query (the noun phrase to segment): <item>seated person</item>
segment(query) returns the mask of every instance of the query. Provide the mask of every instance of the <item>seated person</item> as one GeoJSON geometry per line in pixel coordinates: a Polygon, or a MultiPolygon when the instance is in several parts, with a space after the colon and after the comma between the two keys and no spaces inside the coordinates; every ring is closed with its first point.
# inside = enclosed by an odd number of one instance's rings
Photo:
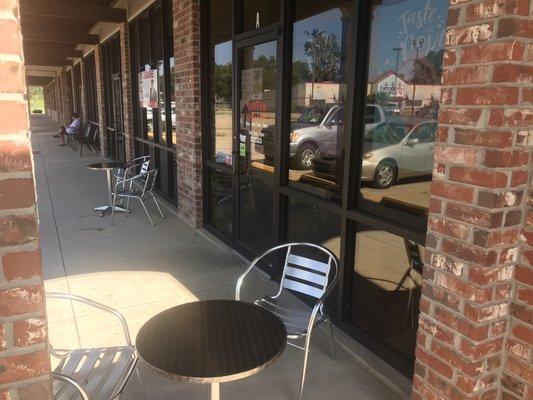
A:
{"type": "Polygon", "coordinates": [[[80,117],[78,113],[73,113],[72,117],[72,121],[70,125],[66,128],[63,126],[60,127],[60,130],[58,134],[53,136],[56,138],[61,138],[61,142],[63,142],[58,146],[66,146],[65,142],[64,137],[65,134],[70,135],[75,134],[79,129],[81,125],[81,121],[80,117]]]}

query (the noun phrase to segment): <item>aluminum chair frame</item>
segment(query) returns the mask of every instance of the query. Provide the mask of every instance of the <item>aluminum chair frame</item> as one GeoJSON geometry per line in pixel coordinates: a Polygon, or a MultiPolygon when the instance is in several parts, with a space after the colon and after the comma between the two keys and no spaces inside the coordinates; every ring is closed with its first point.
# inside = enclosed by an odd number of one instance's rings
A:
{"type": "Polygon", "coordinates": [[[158,170],[150,170],[145,173],[141,173],[129,178],[121,180],[117,180],[113,192],[111,222],[112,226],[114,223],[115,208],[117,200],[127,199],[126,209],[129,213],[129,203],[131,199],[138,199],[142,206],[152,226],[154,226],[154,223],[144,203],[145,200],[153,199],[162,219],[166,218],[165,217],[153,192],[156,181],[158,170]],[[142,189],[138,189],[135,187],[137,182],[142,184],[142,189]],[[140,194],[136,194],[140,190],[140,194]]]}
{"type": "Polygon", "coordinates": [[[246,277],[253,268],[268,255],[282,249],[287,249],[285,257],[282,276],[277,294],[256,300],[253,303],[260,305],[262,300],[279,298],[285,289],[301,293],[317,299],[313,307],[304,331],[287,335],[287,340],[294,340],[305,338],[305,343],[303,347],[287,341],[288,344],[304,351],[304,358],[302,375],[300,387],[300,400],[303,398],[303,392],[305,381],[311,337],[313,328],[323,321],[328,322],[330,329],[332,357],[335,357],[335,341],[332,320],[323,312],[324,301],[334,288],[339,278],[339,260],[330,250],[322,246],[310,243],[296,242],[276,246],[263,253],[253,260],[247,269],[238,279],[235,291],[235,299],[240,301],[240,294],[242,286],[246,277]],[[328,256],[328,263],[318,261],[305,257],[296,255],[290,252],[295,247],[303,248],[308,247],[316,249],[328,256]],[[317,285],[323,284],[321,289],[308,284],[313,283],[317,285]],[[307,269],[296,269],[290,264],[307,269]],[[299,281],[291,280],[286,277],[299,279],[299,281]],[[324,265],[328,266],[326,271],[324,265]]]}
{"type": "MultiPolygon", "coordinates": [[[[117,310],[89,299],[76,295],[53,292],[45,294],[47,299],[59,299],[79,302],[91,307],[93,307],[109,313],[115,316],[121,324],[128,348],[132,351],[132,357],[126,366],[119,379],[116,386],[113,391],[109,400],[119,399],[137,366],[139,359],[135,347],[132,342],[127,322],[123,315],[117,310]]],[[[57,372],[52,372],[52,379],[63,382],[73,387],[81,397],[82,400],[91,400],[84,385],[73,377],[57,372]]],[[[66,359],[76,350],[64,350],[56,351],[50,344],[50,352],[53,357],[60,359],[66,359]]]]}

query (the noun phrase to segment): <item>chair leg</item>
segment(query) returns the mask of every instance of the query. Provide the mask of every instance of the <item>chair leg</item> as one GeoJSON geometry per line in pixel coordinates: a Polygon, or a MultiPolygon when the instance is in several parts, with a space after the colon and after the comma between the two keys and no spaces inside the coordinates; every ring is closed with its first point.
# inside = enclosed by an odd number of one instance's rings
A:
{"type": "Polygon", "coordinates": [[[113,226],[114,222],[115,208],[116,198],[116,194],[113,194],[112,206],[111,219],[111,226],[113,226]]]}
{"type": "Polygon", "coordinates": [[[145,205],[142,199],[139,199],[143,208],[144,208],[144,210],[152,226],[154,226],[154,223],[152,219],[149,214],[148,210],[147,210],[145,205]]]}
{"type": "Polygon", "coordinates": [[[335,342],[334,329],[333,324],[330,318],[327,318],[327,321],[329,325],[330,330],[331,350],[331,354],[332,358],[336,359],[336,351],[335,342]]]}
{"type": "Polygon", "coordinates": [[[310,344],[311,336],[311,332],[309,332],[306,337],[304,352],[304,359],[302,375],[300,391],[300,400],[304,399],[303,398],[303,393],[305,381],[307,364],[308,362],[308,357],[310,344]]]}
{"type": "Polygon", "coordinates": [[[127,210],[126,217],[127,217],[130,212],[129,209],[130,203],[130,199],[128,196],[126,203],[126,212],[127,210]]]}
{"type": "Polygon", "coordinates": [[[162,219],[166,218],[165,217],[157,201],[155,196],[152,197],[158,210],[160,214],[162,219]]]}

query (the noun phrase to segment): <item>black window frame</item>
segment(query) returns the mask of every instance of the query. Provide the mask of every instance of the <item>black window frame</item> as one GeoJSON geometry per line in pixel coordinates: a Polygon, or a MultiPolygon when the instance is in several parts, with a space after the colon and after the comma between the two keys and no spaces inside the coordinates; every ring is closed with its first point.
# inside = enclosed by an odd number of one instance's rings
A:
{"type": "Polygon", "coordinates": [[[177,178],[176,150],[172,140],[172,121],[171,78],[170,59],[174,57],[172,14],[172,0],[157,0],[129,22],[130,44],[130,79],[132,88],[134,141],[135,156],[150,155],[156,168],[155,163],[159,166],[159,172],[155,190],[165,198],[172,201],[172,205],[177,205],[177,178]],[[157,134],[150,140],[146,134],[146,123],[144,114],[139,106],[138,89],[138,73],[144,70],[144,62],[148,61],[152,69],[157,67],[152,48],[153,34],[152,25],[157,21],[162,24],[162,38],[163,64],[165,80],[164,84],[165,96],[165,114],[170,117],[165,119],[166,142],[161,141],[157,134]],[[148,60],[141,60],[141,44],[145,42],[148,60]],[[147,37],[141,40],[142,31],[141,22],[147,24],[147,37]],[[155,16],[155,12],[160,14],[155,16]]]}
{"type": "MultiPolygon", "coordinates": [[[[279,112],[279,138],[275,149],[276,171],[274,184],[277,242],[282,243],[287,241],[287,216],[289,199],[297,199],[341,217],[341,243],[340,258],[342,274],[337,291],[335,303],[330,309],[334,320],[340,327],[365,345],[375,350],[387,361],[394,365],[403,373],[410,377],[413,370],[412,362],[402,358],[358,328],[347,321],[352,308],[352,297],[353,267],[356,259],[355,244],[358,224],[370,226],[407,239],[424,246],[426,241],[427,215],[416,210],[386,208],[382,205],[361,200],[361,173],[363,157],[363,134],[348,134],[352,132],[364,132],[364,121],[366,104],[365,95],[355,95],[367,92],[367,85],[371,27],[371,11],[370,2],[353,0],[354,23],[350,39],[354,53],[346,67],[347,85],[344,130],[344,145],[345,153],[342,195],[340,204],[297,189],[288,185],[289,156],[289,140],[285,140],[290,132],[290,111],[293,26],[296,0],[281,0],[280,23],[241,33],[241,0],[233,0],[233,48],[236,41],[259,36],[273,29],[281,39],[278,51],[278,67],[281,71],[281,90],[278,95],[282,99],[279,112]]],[[[216,171],[232,174],[231,168],[214,162],[211,154],[213,150],[212,142],[213,122],[211,118],[211,62],[203,62],[201,66],[201,91],[203,171],[203,228],[250,259],[256,255],[236,245],[235,237],[231,237],[210,225],[211,215],[210,205],[211,201],[210,175],[216,171]]],[[[203,60],[210,60],[209,7],[209,0],[203,0],[201,4],[201,55],[203,60]]],[[[238,89],[233,81],[233,99],[238,89]]],[[[232,60],[235,71],[235,55],[232,60]]]]}

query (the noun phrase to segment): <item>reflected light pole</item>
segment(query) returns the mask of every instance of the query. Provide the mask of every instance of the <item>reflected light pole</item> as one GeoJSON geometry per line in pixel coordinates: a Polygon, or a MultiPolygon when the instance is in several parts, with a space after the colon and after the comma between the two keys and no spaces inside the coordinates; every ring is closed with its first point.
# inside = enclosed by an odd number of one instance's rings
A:
{"type": "Polygon", "coordinates": [[[403,49],[400,47],[396,47],[392,49],[397,53],[396,56],[396,61],[395,80],[395,88],[397,88],[398,73],[399,67],[399,59],[400,51],[403,49]]]}
{"type": "MultiPolygon", "coordinates": [[[[412,44],[414,48],[416,50],[415,63],[417,59],[418,61],[419,51],[423,46],[424,44],[424,38],[420,38],[417,40],[418,39],[413,39],[412,44]]],[[[416,82],[416,74],[413,74],[413,84],[412,105],[412,115],[414,115],[414,104],[415,100],[416,82]]]]}

